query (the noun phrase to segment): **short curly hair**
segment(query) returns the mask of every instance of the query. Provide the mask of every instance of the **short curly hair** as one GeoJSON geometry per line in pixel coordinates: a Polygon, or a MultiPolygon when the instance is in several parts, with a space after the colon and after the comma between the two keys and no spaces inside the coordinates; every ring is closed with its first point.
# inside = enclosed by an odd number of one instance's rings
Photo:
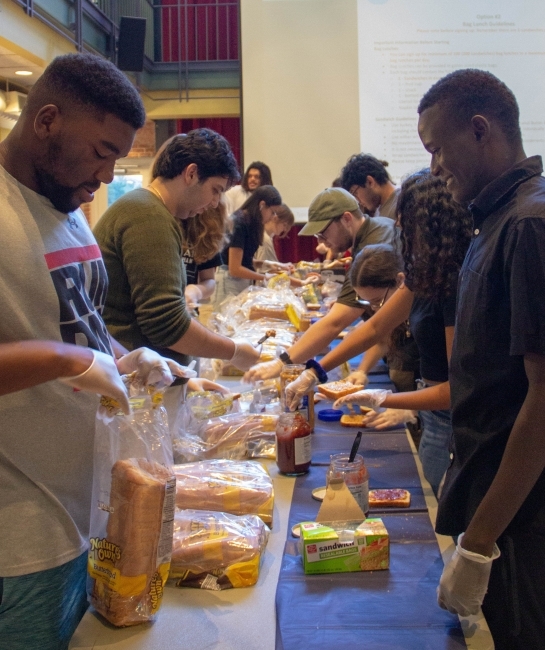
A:
{"type": "Polygon", "coordinates": [[[145,110],[138,92],[125,75],[110,62],[98,56],[86,53],[82,54],[68,54],[56,57],[48,66],[29,92],[24,111],[26,113],[39,110],[43,106],[50,103],[58,106],[61,110],[65,106],[79,106],[84,109],[90,109],[102,118],[107,114],[112,114],[135,129],[139,129],[144,125],[146,118],[145,110]]]}
{"type": "Polygon", "coordinates": [[[441,179],[431,174],[429,169],[423,169],[411,175],[403,182],[397,204],[397,210],[401,227],[401,239],[406,281],[416,295],[434,300],[453,294],[456,289],[459,272],[470,241],[472,230],[472,218],[469,212],[454,200],[441,179]]]}
{"type": "Polygon", "coordinates": [[[207,128],[200,128],[191,131],[186,134],[179,134],[171,138],[159,151],[154,162],[151,175],[153,179],[159,177],[167,179],[173,179],[180,175],[189,164],[196,164],[199,181],[203,182],[210,177],[217,176],[227,178],[229,187],[236,183],[240,178],[236,160],[226,139],[215,131],[207,128]]]}
{"type": "Polygon", "coordinates": [[[343,168],[341,172],[341,186],[348,191],[355,185],[364,186],[367,180],[367,176],[372,176],[379,185],[384,185],[392,180],[386,169],[388,162],[380,160],[369,154],[360,153],[352,156],[343,168]]]}
{"type": "Polygon", "coordinates": [[[250,191],[248,185],[248,177],[250,169],[257,169],[260,173],[261,178],[260,185],[273,185],[272,176],[269,166],[264,163],[260,161],[253,161],[247,168],[242,179],[241,184],[245,191],[250,191]]]}
{"type": "Polygon", "coordinates": [[[519,122],[519,108],[513,92],[500,80],[489,72],[477,69],[461,69],[447,75],[438,81],[428,90],[419,103],[418,110],[419,114],[438,103],[445,108],[449,117],[457,124],[461,125],[468,124],[472,117],[478,114],[497,121],[510,142],[517,143],[521,141],[521,134],[519,122]]]}

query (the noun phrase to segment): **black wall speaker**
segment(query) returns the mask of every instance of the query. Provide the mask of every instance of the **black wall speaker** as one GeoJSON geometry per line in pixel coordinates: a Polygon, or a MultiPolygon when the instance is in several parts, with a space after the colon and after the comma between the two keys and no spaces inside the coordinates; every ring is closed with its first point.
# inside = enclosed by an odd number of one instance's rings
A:
{"type": "Polygon", "coordinates": [[[143,70],[146,23],[146,18],[132,17],[127,17],[123,16],[120,20],[118,46],[118,67],[120,70],[141,72],[143,70]]]}

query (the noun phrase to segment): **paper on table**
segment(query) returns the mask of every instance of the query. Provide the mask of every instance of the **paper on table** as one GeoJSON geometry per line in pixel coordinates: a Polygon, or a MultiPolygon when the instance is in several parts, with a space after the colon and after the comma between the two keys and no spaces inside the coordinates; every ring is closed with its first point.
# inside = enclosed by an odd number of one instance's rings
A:
{"type": "Polygon", "coordinates": [[[316,522],[328,522],[352,520],[365,520],[365,515],[357,502],[342,478],[330,480],[323,500],[316,518],[316,522]]]}

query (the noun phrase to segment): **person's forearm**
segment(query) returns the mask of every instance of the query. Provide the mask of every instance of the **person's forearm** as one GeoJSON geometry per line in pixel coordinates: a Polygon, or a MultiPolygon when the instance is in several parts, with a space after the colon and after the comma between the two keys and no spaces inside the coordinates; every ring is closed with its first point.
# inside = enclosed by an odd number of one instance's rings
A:
{"type": "Polygon", "coordinates": [[[231,265],[230,263],[229,268],[229,273],[232,277],[242,279],[246,279],[258,281],[266,280],[266,276],[246,268],[247,267],[231,265]]]}
{"type": "Polygon", "coordinates": [[[202,294],[202,299],[205,299],[209,297],[213,294],[215,287],[215,279],[209,279],[207,280],[199,281],[197,285],[200,289],[202,294]]]}
{"type": "Polygon", "coordinates": [[[382,332],[377,332],[372,319],[371,319],[359,325],[338,345],[330,352],[324,356],[320,363],[326,371],[329,371],[361,353],[366,351],[380,341],[382,336],[382,332]]]}
{"type": "Polygon", "coordinates": [[[389,345],[383,342],[380,342],[366,351],[358,368],[361,371],[368,375],[381,358],[387,354],[389,349],[389,345]]]}
{"type": "Polygon", "coordinates": [[[289,356],[294,363],[304,363],[318,354],[346,327],[353,322],[360,312],[351,308],[335,304],[329,313],[311,326],[303,335],[288,351],[289,356]]]}
{"type": "Polygon", "coordinates": [[[4,395],[41,384],[62,377],[76,376],[86,371],[93,359],[93,353],[91,349],[81,346],[70,345],[52,341],[21,341],[0,345],[0,395],[4,395]]]}
{"type": "Polygon", "coordinates": [[[417,391],[394,393],[386,397],[382,405],[384,408],[392,408],[416,410],[443,410],[450,409],[450,385],[448,381],[443,383],[417,391]]]}
{"type": "Polygon", "coordinates": [[[168,347],[173,350],[180,353],[199,357],[223,359],[228,360],[233,357],[235,350],[235,344],[231,339],[214,333],[207,329],[194,319],[191,319],[190,326],[183,336],[173,345],[168,347]]]}
{"type": "Polygon", "coordinates": [[[110,340],[115,359],[117,359],[126,354],[130,351],[110,335],[110,340]]]}

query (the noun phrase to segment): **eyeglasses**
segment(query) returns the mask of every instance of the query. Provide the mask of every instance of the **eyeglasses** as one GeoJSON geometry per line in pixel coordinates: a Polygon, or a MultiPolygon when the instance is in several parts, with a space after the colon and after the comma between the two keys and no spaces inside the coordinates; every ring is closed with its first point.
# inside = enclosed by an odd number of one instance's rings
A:
{"type": "Polygon", "coordinates": [[[327,242],[327,238],[325,234],[330,227],[334,222],[339,220],[342,217],[337,217],[333,219],[332,219],[324,229],[320,232],[316,234],[315,235],[316,239],[319,241],[327,242]]]}
{"type": "Polygon", "coordinates": [[[367,300],[359,299],[358,303],[365,305],[369,305],[373,310],[379,310],[383,306],[386,301],[388,297],[389,292],[391,291],[392,287],[388,286],[381,300],[380,301],[376,299],[371,300],[367,300]]]}
{"type": "Polygon", "coordinates": [[[355,185],[353,189],[351,189],[349,193],[357,200],[358,200],[358,198],[356,193],[360,186],[359,185],[355,185]]]}

